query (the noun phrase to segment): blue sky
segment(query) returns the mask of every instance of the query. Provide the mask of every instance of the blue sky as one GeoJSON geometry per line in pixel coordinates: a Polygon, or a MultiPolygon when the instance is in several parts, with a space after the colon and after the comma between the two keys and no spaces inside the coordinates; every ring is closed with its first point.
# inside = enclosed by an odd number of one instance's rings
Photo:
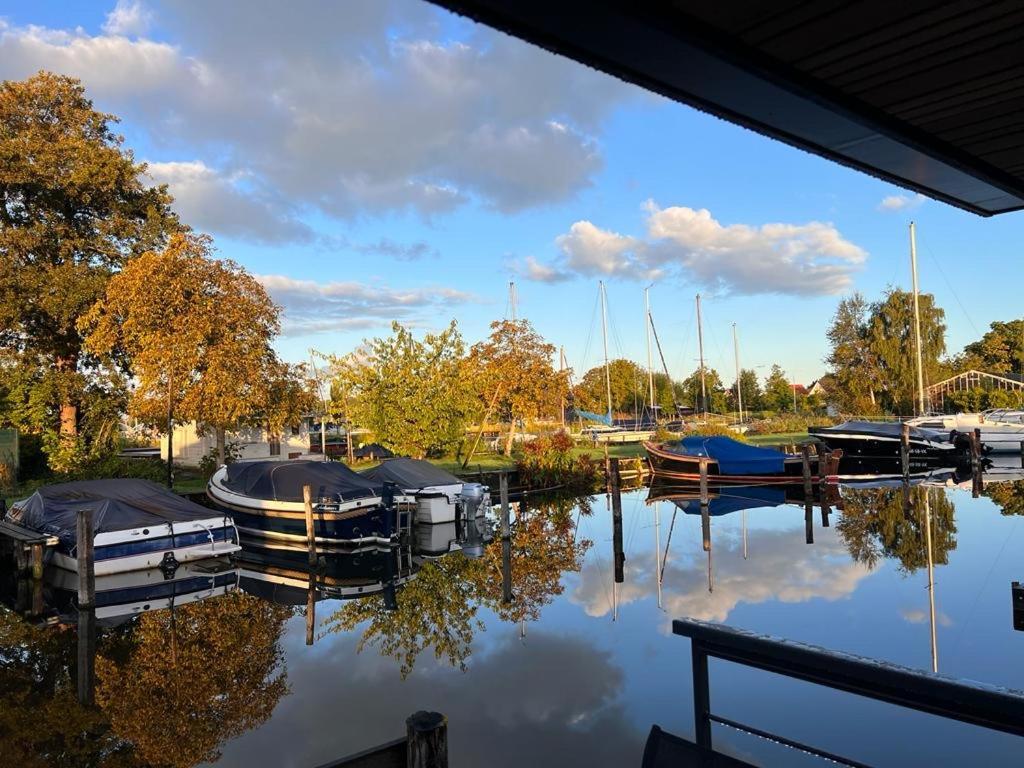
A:
{"type": "Polygon", "coordinates": [[[733,374],[730,324],[737,323],[744,366],[780,365],[805,383],[824,372],[825,329],[839,299],[854,289],[877,299],[887,285],[909,286],[907,222],[917,220],[921,285],[946,310],[949,350],[956,352],[994,321],[1019,317],[1021,213],[986,220],[902,190],[626,85],[415,0],[327,4],[143,2],[0,4],[0,77],[20,79],[42,67],[80,77],[98,107],[120,115],[127,144],[174,193],[185,222],[214,235],[219,252],[259,275],[286,313],[281,355],[299,361],[310,348],[344,354],[397,319],[423,331],[457,319],[469,343],[485,336],[489,322],[505,315],[508,280],[516,280],[520,312],[565,353],[579,373],[600,361],[600,333],[594,313],[599,278],[608,283],[613,355],[644,361],[643,287],[650,284],[652,305],[672,374],[686,374],[697,365],[693,295],[703,293],[706,356],[728,382],[733,374]]]}

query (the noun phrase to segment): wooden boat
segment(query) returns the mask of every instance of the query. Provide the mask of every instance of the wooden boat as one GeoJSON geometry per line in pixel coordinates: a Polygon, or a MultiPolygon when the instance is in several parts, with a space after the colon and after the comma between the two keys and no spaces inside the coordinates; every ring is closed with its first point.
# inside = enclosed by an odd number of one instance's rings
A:
{"type": "MultiPolygon", "coordinates": [[[[803,481],[803,461],[801,455],[785,454],[775,450],[746,444],[724,436],[689,436],[674,444],[643,443],[655,475],[680,480],[699,481],[701,477],[700,465],[707,464],[706,478],[711,484],[796,483],[803,481]]],[[[819,482],[833,473],[840,455],[832,454],[824,467],[820,468],[817,453],[811,453],[810,464],[812,482],[819,482]]]]}
{"type": "Polygon", "coordinates": [[[93,523],[94,572],[97,577],[123,572],[159,568],[172,570],[182,563],[232,554],[239,550],[238,535],[231,516],[196,504],[150,481],[137,479],[106,479],[73,482],[44,486],[28,498],[14,503],[6,519],[31,530],[58,537],[58,545],[50,551],[51,562],[58,567],[77,572],[77,517],[80,510],[87,511],[93,523]]]}
{"type": "Polygon", "coordinates": [[[208,484],[207,495],[216,507],[230,512],[242,534],[303,546],[307,542],[303,488],[308,485],[312,487],[315,538],[318,545],[347,547],[371,544],[393,544],[408,526],[417,501],[399,490],[386,500],[384,484],[365,478],[338,462],[305,460],[236,462],[216,470],[208,484]]]}

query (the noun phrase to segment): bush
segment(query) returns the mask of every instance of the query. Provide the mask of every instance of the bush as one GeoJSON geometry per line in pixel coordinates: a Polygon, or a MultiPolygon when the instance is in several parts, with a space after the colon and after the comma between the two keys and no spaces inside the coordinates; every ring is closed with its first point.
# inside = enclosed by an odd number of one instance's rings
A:
{"type": "Polygon", "coordinates": [[[573,456],[574,443],[571,437],[563,430],[548,436],[541,436],[521,445],[517,464],[520,480],[525,486],[532,488],[541,488],[559,486],[566,486],[574,488],[591,488],[598,479],[598,465],[587,456],[573,456]]]}
{"type": "MultiPolygon", "coordinates": [[[[200,472],[203,477],[208,480],[216,471],[220,465],[218,453],[216,446],[212,446],[200,460],[198,466],[200,472]]],[[[225,464],[230,464],[237,460],[241,457],[241,449],[239,443],[235,442],[227,442],[225,445],[225,464]]]]}
{"type": "Polygon", "coordinates": [[[708,423],[683,430],[683,436],[726,436],[734,439],[745,443],[746,439],[741,433],[735,431],[724,424],[712,423],[708,423]]]}

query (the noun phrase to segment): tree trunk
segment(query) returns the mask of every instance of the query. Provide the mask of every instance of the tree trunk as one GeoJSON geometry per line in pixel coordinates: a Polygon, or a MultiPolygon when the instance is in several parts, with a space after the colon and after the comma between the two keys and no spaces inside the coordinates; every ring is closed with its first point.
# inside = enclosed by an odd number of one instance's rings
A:
{"type": "Polygon", "coordinates": [[[504,452],[506,456],[510,456],[512,452],[512,448],[516,429],[515,420],[513,419],[511,423],[506,443],[504,452]]]}
{"type": "MultiPolygon", "coordinates": [[[[65,388],[61,395],[61,402],[59,410],[59,417],[60,421],[59,432],[62,438],[77,437],[78,405],[72,399],[69,391],[65,388]]],[[[67,357],[58,357],[55,362],[55,368],[60,373],[74,372],[77,368],[77,359],[74,355],[67,357]]]]}
{"type": "Polygon", "coordinates": [[[226,440],[225,429],[219,426],[215,428],[216,445],[218,460],[218,466],[223,466],[226,462],[226,440]]]}

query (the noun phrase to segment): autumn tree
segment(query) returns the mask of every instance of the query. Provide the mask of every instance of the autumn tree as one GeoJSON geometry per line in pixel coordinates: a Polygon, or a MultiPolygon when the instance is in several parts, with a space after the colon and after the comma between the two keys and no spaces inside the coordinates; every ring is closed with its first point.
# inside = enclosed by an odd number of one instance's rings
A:
{"type": "Polygon", "coordinates": [[[137,163],[110,126],[117,118],[95,110],[78,80],[43,72],[22,81],[4,81],[0,89],[0,349],[30,374],[21,378],[29,386],[19,394],[30,408],[33,429],[74,442],[78,435],[96,360],[86,353],[78,320],[104,293],[108,280],[132,257],[162,245],[168,232],[178,227],[166,188],[143,184],[145,165],[137,163]]]}
{"type": "Polygon", "coordinates": [[[465,347],[456,323],[452,321],[441,333],[428,333],[420,340],[398,322],[393,323],[391,337],[371,339],[355,354],[334,360],[333,392],[343,393],[348,402],[342,406],[354,423],[371,430],[381,443],[397,453],[419,457],[450,452],[464,437],[466,424],[475,404],[471,387],[466,374],[465,347]]]}
{"type": "MultiPolygon", "coordinates": [[[[613,413],[630,413],[648,407],[649,392],[647,372],[634,362],[624,359],[616,359],[609,362],[608,371],[611,387],[611,406],[613,413]]],[[[608,406],[605,366],[601,365],[587,371],[573,390],[575,404],[581,409],[597,413],[607,413],[608,406]]]]}
{"type": "Polygon", "coordinates": [[[269,344],[279,329],[279,308],[272,302],[261,284],[234,262],[211,258],[211,238],[178,232],[162,251],[150,251],[131,260],[108,284],[105,292],[79,324],[88,334],[84,347],[97,355],[119,355],[128,360],[136,382],[129,404],[131,414],[146,424],[161,425],[170,422],[175,415],[222,430],[258,413],[268,405],[268,379],[276,359],[269,344]]]}
{"type": "Polygon", "coordinates": [[[471,347],[470,362],[483,410],[497,413],[500,419],[509,425],[504,452],[510,454],[518,420],[535,419],[544,416],[556,416],[568,392],[568,371],[557,371],[551,362],[556,348],[544,340],[527,320],[511,321],[505,320],[491,323],[491,337],[471,347]]]}
{"type": "Polygon", "coordinates": [[[956,361],[956,368],[958,372],[972,368],[995,374],[1024,374],[1024,320],[1014,320],[1006,322],[996,321],[991,324],[989,329],[979,340],[967,345],[962,354],[956,361]]]}

